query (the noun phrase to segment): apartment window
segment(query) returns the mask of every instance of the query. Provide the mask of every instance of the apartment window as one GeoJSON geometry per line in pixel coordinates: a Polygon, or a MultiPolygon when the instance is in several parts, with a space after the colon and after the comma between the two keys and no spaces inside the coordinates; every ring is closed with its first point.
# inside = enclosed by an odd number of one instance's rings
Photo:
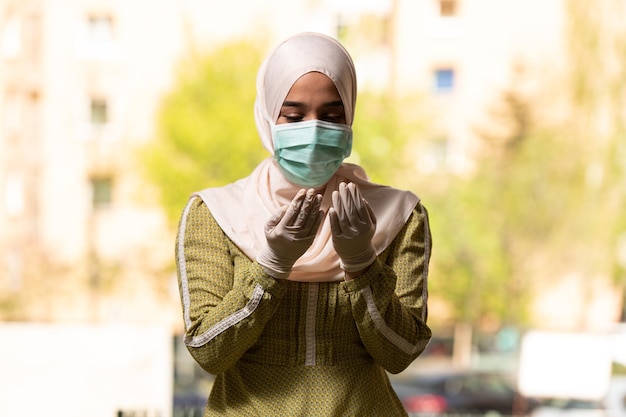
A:
{"type": "Polygon", "coordinates": [[[453,17],[457,15],[458,2],[455,0],[439,0],[439,15],[442,17],[453,17]]]}
{"type": "Polygon", "coordinates": [[[101,209],[110,206],[112,199],[112,184],[113,182],[111,177],[97,177],[91,179],[92,197],[92,204],[94,209],[101,209]]]}
{"type": "Polygon", "coordinates": [[[92,98],[90,102],[90,121],[93,127],[105,126],[108,122],[108,104],[106,100],[99,98],[92,98]]]}
{"type": "Polygon", "coordinates": [[[455,72],[453,68],[439,68],[434,71],[434,84],[435,92],[440,93],[449,93],[453,91],[455,86],[455,72]]]}
{"type": "Polygon", "coordinates": [[[24,178],[22,174],[15,172],[17,173],[9,173],[6,178],[4,188],[4,206],[6,214],[10,217],[16,217],[22,214],[25,209],[25,187],[24,178]]]}
{"type": "Polygon", "coordinates": [[[91,43],[96,45],[98,44],[103,45],[112,43],[113,39],[113,20],[110,16],[104,15],[100,15],[98,16],[89,16],[88,21],[88,38],[91,43]]]}
{"type": "Polygon", "coordinates": [[[84,30],[80,37],[79,51],[82,56],[88,59],[104,60],[112,57],[114,50],[114,20],[110,15],[104,14],[91,15],[86,18],[84,30]]]}
{"type": "Polygon", "coordinates": [[[38,14],[31,14],[26,16],[25,15],[23,26],[24,26],[23,31],[24,57],[35,65],[40,61],[42,37],[42,17],[38,14]]]}
{"type": "Polygon", "coordinates": [[[3,59],[14,59],[18,58],[22,51],[22,31],[21,22],[16,16],[11,16],[6,22],[2,31],[0,34],[0,52],[3,59]]]}

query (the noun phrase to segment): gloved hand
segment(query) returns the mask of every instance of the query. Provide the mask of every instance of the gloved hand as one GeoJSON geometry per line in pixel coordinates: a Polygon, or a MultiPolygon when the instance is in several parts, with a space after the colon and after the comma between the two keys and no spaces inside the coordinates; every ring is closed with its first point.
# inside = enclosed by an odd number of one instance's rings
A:
{"type": "Polygon", "coordinates": [[[257,261],[263,268],[266,273],[274,278],[283,279],[288,277],[294,264],[306,251],[311,246],[321,222],[323,213],[320,209],[322,196],[311,189],[307,190],[301,189],[296,195],[289,205],[282,208],[280,212],[273,216],[265,226],[266,246],[257,256],[257,261]]]}
{"type": "Polygon", "coordinates": [[[356,272],[368,267],[377,257],[371,242],[376,228],[376,221],[375,216],[367,201],[363,199],[358,189],[354,183],[340,183],[339,190],[334,191],[332,195],[333,206],[329,209],[330,222],[334,247],[340,258],[340,265],[346,272],[356,272]]]}

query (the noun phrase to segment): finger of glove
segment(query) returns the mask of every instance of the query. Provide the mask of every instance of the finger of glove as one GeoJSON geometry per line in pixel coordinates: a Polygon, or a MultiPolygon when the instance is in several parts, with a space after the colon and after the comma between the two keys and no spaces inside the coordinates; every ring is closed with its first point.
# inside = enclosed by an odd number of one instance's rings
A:
{"type": "Polygon", "coordinates": [[[287,211],[281,222],[281,226],[289,226],[293,225],[296,221],[299,214],[301,210],[305,196],[305,189],[300,189],[288,206],[287,211]]]}
{"type": "Polygon", "coordinates": [[[355,231],[346,219],[341,219],[338,214],[338,212],[334,207],[329,210],[329,221],[330,223],[332,236],[334,241],[337,242],[341,240],[346,241],[353,239],[355,235],[355,231]]]}
{"type": "Polygon", "coordinates": [[[364,198],[360,198],[356,207],[354,215],[355,216],[351,219],[352,225],[362,230],[367,230],[371,228],[376,224],[375,216],[373,211],[371,207],[368,202],[364,198]]]}
{"type": "Polygon", "coordinates": [[[358,217],[360,221],[369,225],[371,218],[367,209],[367,202],[362,196],[358,188],[355,184],[351,183],[348,188],[350,192],[350,196],[352,199],[353,204],[355,209],[354,212],[358,217]]]}
{"type": "Polygon", "coordinates": [[[337,217],[341,223],[345,223],[347,214],[345,205],[344,200],[345,188],[345,184],[341,183],[338,190],[333,191],[332,196],[332,205],[336,213],[337,217]]]}
{"type": "Polygon", "coordinates": [[[335,226],[335,234],[338,236],[345,236],[350,230],[350,225],[341,196],[341,192],[337,190],[333,192],[332,197],[333,205],[332,209],[335,226]]]}
{"type": "Polygon", "coordinates": [[[361,204],[358,210],[358,214],[354,213],[351,224],[356,231],[354,236],[355,242],[357,239],[361,243],[366,244],[369,246],[376,229],[376,224],[375,215],[371,207],[367,201],[361,198],[361,204]]]}
{"type": "Polygon", "coordinates": [[[364,205],[367,211],[367,215],[369,219],[369,221],[372,225],[376,226],[377,222],[375,214],[372,208],[369,203],[365,200],[363,198],[363,201],[364,205]]]}
{"type": "Polygon", "coordinates": [[[367,252],[367,247],[371,245],[371,240],[352,236],[347,236],[342,232],[340,223],[335,210],[331,208],[329,211],[329,220],[331,229],[334,248],[344,264],[348,261],[348,265],[354,259],[358,259],[363,253],[367,252]]]}
{"type": "Polygon", "coordinates": [[[342,200],[344,211],[344,215],[343,224],[345,225],[344,232],[353,236],[357,236],[370,227],[369,217],[367,210],[364,206],[365,200],[362,198],[358,189],[354,183],[349,183],[341,190],[343,191],[342,200]]]}
{"type": "Polygon", "coordinates": [[[279,212],[273,215],[268,221],[265,226],[265,231],[266,235],[270,233],[274,230],[281,220],[285,214],[289,206],[285,206],[281,208],[279,212]]]}
{"type": "Polygon", "coordinates": [[[310,228],[310,224],[307,225],[310,216],[314,215],[318,211],[315,207],[318,198],[317,195],[313,189],[308,189],[303,199],[298,213],[293,225],[304,228],[310,228]]]}
{"type": "MultiPolygon", "coordinates": [[[[313,223],[311,227],[311,233],[314,237],[316,235],[318,230],[319,230],[321,224],[324,216],[324,211],[318,209],[317,214],[313,223]]],[[[321,198],[320,201],[321,203],[321,198]]]]}
{"type": "Polygon", "coordinates": [[[333,237],[338,237],[342,235],[342,233],[341,226],[339,221],[337,212],[335,208],[331,206],[328,213],[331,230],[333,237]]]}
{"type": "Polygon", "coordinates": [[[341,199],[344,209],[346,216],[351,216],[354,212],[356,205],[355,195],[357,191],[354,183],[344,184],[346,183],[341,183],[339,189],[341,199]]]}
{"type": "Polygon", "coordinates": [[[321,195],[312,195],[309,202],[303,205],[299,214],[300,219],[293,224],[285,227],[292,239],[297,240],[307,239],[309,238],[313,239],[317,231],[323,213],[320,209],[321,205],[321,195]]]}
{"type": "Polygon", "coordinates": [[[354,210],[348,211],[348,217],[351,227],[358,229],[361,232],[365,231],[371,228],[371,226],[376,224],[376,221],[374,213],[370,205],[362,196],[359,189],[354,183],[349,183],[346,188],[354,208],[354,210]]]}
{"type": "Polygon", "coordinates": [[[346,252],[351,248],[351,238],[345,235],[342,229],[341,223],[338,217],[337,212],[334,208],[329,208],[329,221],[331,229],[333,245],[337,253],[341,258],[346,256],[346,252]]]}
{"type": "Polygon", "coordinates": [[[323,215],[323,211],[319,209],[321,208],[322,197],[319,193],[313,196],[305,224],[304,223],[303,229],[308,230],[309,233],[314,235],[316,234],[323,215]]]}

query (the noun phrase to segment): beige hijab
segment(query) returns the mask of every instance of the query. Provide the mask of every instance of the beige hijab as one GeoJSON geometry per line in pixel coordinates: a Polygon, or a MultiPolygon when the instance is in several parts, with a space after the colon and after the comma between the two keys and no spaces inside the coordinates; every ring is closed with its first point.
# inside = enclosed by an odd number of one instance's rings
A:
{"type": "MultiPolygon", "coordinates": [[[[281,106],[291,87],[303,74],[315,71],[325,74],[335,83],[345,108],[347,124],[352,125],[356,98],[356,76],[353,63],[348,53],[340,43],[330,37],[315,33],[302,33],[289,38],[277,47],[262,64],[257,77],[257,97],[255,105],[255,120],[264,147],[273,154],[273,143],[271,135],[271,125],[277,120],[281,106]]],[[[201,197],[226,235],[253,261],[266,243],[264,227],[271,216],[290,202],[301,187],[288,182],[281,173],[273,158],[269,157],[260,163],[249,176],[223,187],[206,189],[196,194],[201,197]]],[[[328,183],[317,190],[323,195],[322,208],[326,213],[331,204],[331,194],[342,181],[356,183],[364,197],[372,207],[377,219],[377,229],[372,243],[378,254],[388,246],[403,226],[419,200],[414,194],[369,182],[364,170],[357,165],[344,163],[328,183]]],[[[288,279],[296,281],[315,282],[341,280],[343,276],[338,257],[333,247],[329,220],[325,218],[311,247],[296,263],[288,279]]]]}

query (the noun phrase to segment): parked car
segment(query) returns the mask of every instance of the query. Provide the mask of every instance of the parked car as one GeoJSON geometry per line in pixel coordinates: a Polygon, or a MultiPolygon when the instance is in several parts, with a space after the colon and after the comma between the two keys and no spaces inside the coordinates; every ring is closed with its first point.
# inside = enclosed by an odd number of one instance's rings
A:
{"type": "Polygon", "coordinates": [[[207,395],[191,390],[174,393],[173,404],[172,417],[202,417],[204,414],[204,410],[208,399],[207,395]]]}
{"type": "Polygon", "coordinates": [[[541,404],[533,410],[531,417],[626,417],[626,376],[614,376],[611,380],[606,395],[601,398],[589,399],[591,398],[562,398],[542,399],[541,404]]]}
{"type": "Polygon", "coordinates": [[[524,397],[515,390],[513,385],[505,375],[494,372],[472,371],[448,371],[426,374],[391,376],[392,385],[408,413],[433,414],[448,414],[507,415],[524,415],[535,406],[535,401],[524,397]]]}
{"type": "Polygon", "coordinates": [[[548,400],[544,400],[541,405],[534,410],[531,417],[608,417],[609,415],[602,400],[576,399],[552,399],[548,400]]]}

